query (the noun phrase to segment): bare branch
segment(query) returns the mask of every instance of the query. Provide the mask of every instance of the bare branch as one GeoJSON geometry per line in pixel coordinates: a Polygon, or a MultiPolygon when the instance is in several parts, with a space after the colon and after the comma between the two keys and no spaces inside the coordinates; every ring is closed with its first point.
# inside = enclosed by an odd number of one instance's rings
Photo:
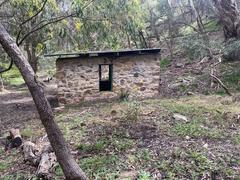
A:
{"type": "Polygon", "coordinates": [[[13,64],[13,61],[11,60],[9,65],[7,69],[0,70],[0,74],[1,74],[8,71],[12,68],[13,64]]]}
{"type": "Polygon", "coordinates": [[[216,80],[223,88],[229,96],[232,96],[232,94],[226,86],[219,78],[212,74],[209,75],[216,80]]]}

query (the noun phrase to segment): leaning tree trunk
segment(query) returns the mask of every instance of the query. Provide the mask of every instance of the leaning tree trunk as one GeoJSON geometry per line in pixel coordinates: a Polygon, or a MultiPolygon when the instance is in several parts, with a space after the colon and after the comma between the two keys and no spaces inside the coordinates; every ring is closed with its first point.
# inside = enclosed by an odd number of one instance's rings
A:
{"type": "Polygon", "coordinates": [[[240,19],[239,12],[237,6],[236,0],[212,0],[217,11],[217,15],[218,13],[219,20],[223,27],[224,35],[226,40],[231,38],[235,38],[239,39],[240,37],[240,19]]]}
{"type": "Polygon", "coordinates": [[[76,162],[73,158],[69,150],[62,134],[57,124],[55,123],[53,113],[49,104],[45,96],[43,89],[39,84],[36,77],[34,72],[29,63],[15,42],[10,36],[1,23],[0,24],[0,43],[6,52],[11,58],[20,71],[31,93],[36,106],[40,116],[41,121],[44,126],[48,136],[50,142],[56,155],[58,161],[62,169],[67,180],[86,180],[87,178],[76,162]]]}

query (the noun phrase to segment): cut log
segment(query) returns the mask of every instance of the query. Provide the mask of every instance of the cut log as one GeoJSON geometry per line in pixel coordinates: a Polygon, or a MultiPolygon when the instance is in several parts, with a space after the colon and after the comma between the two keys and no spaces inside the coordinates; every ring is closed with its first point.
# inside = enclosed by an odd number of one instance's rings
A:
{"type": "Polygon", "coordinates": [[[13,129],[9,130],[10,135],[8,136],[7,136],[5,144],[5,149],[6,151],[13,148],[17,148],[17,147],[21,146],[23,141],[22,142],[22,137],[21,137],[19,129],[15,129],[11,128],[13,129]]]}
{"type": "Polygon", "coordinates": [[[51,173],[53,169],[56,164],[57,160],[52,148],[50,144],[44,147],[41,155],[41,159],[37,170],[37,173],[36,173],[39,178],[47,179],[51,179],[51,173]]]}
{"type": "Polygon", "coordinates": [[[11,141],[11,147],[13,148],[18,147],[22,145],[22,138],[20,134],[20,130],[19,129],[15,129],[13,128],[8,132],[10,133],[11,141]]]}

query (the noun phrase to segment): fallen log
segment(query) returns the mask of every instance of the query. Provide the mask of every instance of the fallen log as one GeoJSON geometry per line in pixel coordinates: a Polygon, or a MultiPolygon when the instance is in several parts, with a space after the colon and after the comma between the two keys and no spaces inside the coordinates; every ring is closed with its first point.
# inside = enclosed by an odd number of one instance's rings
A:
{"type": "Polygon", "coordinates": [[[36,176],[42,179],[51,179],[52,177],[52,172],[54,168],[56,165],[57,160],[52,147],[46,135],[36,141],[36,144],[30,141],[27,141],[23,142],[23,140],[20,134],[20,130],[18,129],[12,129],[8,131],[11,134],[7,137],[5,145],[6,150],[17,147],[21,146],[21,148],[23,155],[24,161],[32,166],[37,167],[36,176]]]}
{"type": "Polygon", "coordinates": [[[52,147],[49,142],[46,144],[45,138],[41,138],[43,139],[39,141],[45,144],[44,145],[40,144],[37,145],[29,141],[25,142],[24,141],[23,148],[24,159],[27,163],[28,162],[33,166],[37,167],[37,169],[36,173],[37,177],[44,179],[51,179],[52,175],[52,171],[56,164],[57,160],[52,148],[52,147]]]}
{"type": "Polygon", "coordinates": [[[57,160],[55,155],[54,152],[49,153],[47,152],[43,152],[41,156],[41,160],[38,167],[36,175],[37,175],[37,177],[45,179],[50,179],[51,177],[51,173],[56,164],[57,160]]]}
{"type": "Polygon", "coordinates": [[[25,141],[27,142],[24,142],[23,146],[22,150],[23,148],[23,152],[24,160],[25,162],[29,162],[32,166],[38,166],[40,162],[40,156],[36,155],[37,149],[36,150],[36,145],[33,143],[29,141],[25,141]]]}

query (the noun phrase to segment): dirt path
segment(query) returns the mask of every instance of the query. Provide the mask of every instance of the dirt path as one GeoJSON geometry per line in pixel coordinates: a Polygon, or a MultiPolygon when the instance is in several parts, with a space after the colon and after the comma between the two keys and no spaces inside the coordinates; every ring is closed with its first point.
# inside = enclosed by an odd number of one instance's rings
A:
{"type": "Polygon", "coordinates": [[[2,134],[10,128],[15,127],[13,128],[18,128],[24,126],[22,125],[30,120],[37,119],[38,115],[33,101],[31,96],[25,88],[23,91],[12,89],[7,91],[0,93],[0,135],[2,134]]]}

